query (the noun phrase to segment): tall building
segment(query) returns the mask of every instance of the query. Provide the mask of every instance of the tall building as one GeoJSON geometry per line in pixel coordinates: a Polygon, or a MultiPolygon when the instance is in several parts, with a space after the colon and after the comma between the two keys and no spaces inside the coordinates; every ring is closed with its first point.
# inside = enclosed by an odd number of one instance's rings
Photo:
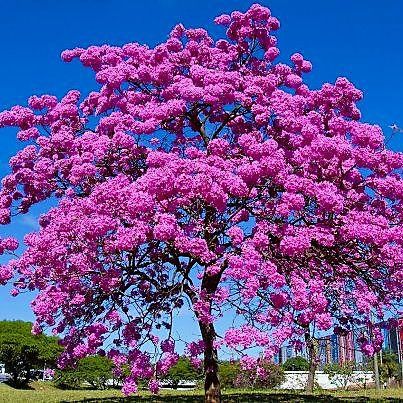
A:
{"type": "Polygon", "coordinates": [[[319,363],[320,361],[319,367],[322,367],[327,364],[332,362],[332,341],[330,336],[329,336],[319,339],[318,343],[318,347],[319,363]]]}
{"type": "Polygon", "coordinates": [[[333,334],[329,337],[331,337],[331,358],[332,362],[339,362],[339,343],[338,336],[334,334],[333,334]]]}
{"type": "Polygon", "coordinates": [[[280,348],[278,353],[273,357],[273,362],[277,364],[281,364],[285,362],[287,359],[298,356],[306,356],[306,354],[305,350],[301,351],[299,351],[294,347],[290,345],[285,345],[280,348]]]}
{"type": "MultiPolygon", "coordinates": [[[[337,363],[341,364],[347,362],[354,362],[357,368],[368,362],[369,358],[362,353],[358,340],[363,333],[370,334],[369,330],[364,327],[357,327],[343,335],[338,335],[334,334],[329,336],[324,337],[318,340],[318,346],[319,366],[320,368],[329,363],[337,363]]],[[[398,319],[397,327],[391,328],[385,324],[381,324],[381,329],[384,340],[383,345],[383,349],[393,351],[399,358],[399,362],[403,362],[403,317],[398,319]]],[[[306,350],[298,351],[290,345],[287,345],[282,347],[277,355],[273,358],[273,362],[280,364],[284,363],[289,358],[299,356],[307,358],[307,354],[306,350]]]]}

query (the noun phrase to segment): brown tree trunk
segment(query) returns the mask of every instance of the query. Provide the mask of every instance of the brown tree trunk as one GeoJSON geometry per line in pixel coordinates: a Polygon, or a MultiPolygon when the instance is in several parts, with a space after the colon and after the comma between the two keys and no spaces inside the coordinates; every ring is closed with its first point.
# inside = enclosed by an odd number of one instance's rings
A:
{"type": "MultiPolygon", "coordinates": [[[[204,344],[204,349],[205,397],[205,403],[221,403],[221,390],[218,369],[219,370],[217,349],[214,345],[216,338],[215,328],[213,323],[205,323],[199,320],[199,326],[204,344]]],[[[204,221],[206,230],[204,236],[209,248],[215,249],[219,245],[218,237],[210,232],[207,228],[216,221],[216,210],[207,206],[206,209],[206,213],[204,221]]],[[[212,276],[211,276],[205,272],[201,284],[201,290],[206,292],[210,297],[216,291],[222,275],[227,266],[227,262],[225,260],[220,272],[212,276]]],[[[211,301],[210,303],[210,314],[211,312],[211,301]]]]}
{"type": "Polygon", "coordinates": [[[205,387],[205,403],[221,403],[221,393],[220,382],[218,372],[218,357],[217,350],[214,346],[215,336],[215,330],[213,324],[206,324],[199,322],[202,338],[205,344],[204,357],[205,387]]]}
{"type": "Polygon", "coordinates": [[[309,392],[313,392],[314,388],[315,379],[315,375],[317,367],[317,351],[316,340],[310,336],[309,330],[305,335],[305,339],[308,352],[309,364],[309,370],[307,382],[306,387],[306,391],[309,392]]]}

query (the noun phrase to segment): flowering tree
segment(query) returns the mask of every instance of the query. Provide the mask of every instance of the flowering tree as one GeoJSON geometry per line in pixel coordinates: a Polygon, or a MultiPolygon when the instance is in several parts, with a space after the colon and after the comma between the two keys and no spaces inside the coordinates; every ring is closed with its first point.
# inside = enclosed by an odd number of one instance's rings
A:
{"type": "MultiPolygon", "coordinates": [[[[29,144],[9,160],[13,172],[2,180],[0,203],[0,222],[7,225],[14,214],[28,212],[33,205],[47,199],[58,199],[58,205],[39,218],[40,231],[26,235],[22,254],[0,268],[0,281],[14,281],[14,296],[23,290],[39,290],[31,306],[37,318],[36,333],[48,326],[63,337],[64,352],[59,363],[64,367],[85,356],[101,352],[111,341],[107,353],[117,368],[131,368],[122,391],[128,394],[135,392],[137,378],[149,378],[152,392],[158,389],[158,380],[178,359],[174,340],[175,312],[185,308],[194,312],[201,336],[186,347],[195,364],[203,354],[206,401],[220,401],[217,350],[222,346],[244,352],[251,347],[260,347],[262,356],[268,360],[287,338],[297,345],[312,344],[311,336],[314,329],[343,331],[353,324],[369,323],[371,312],[380,319],[402,296],[403,237],[402,233],[403,155],[386,149],[380,127],[360,122],[360,113],[355,104],[363,95],[344,77],[313,91],[303,81],[302,74],[311,71],[311,63],[296,52],[288,65],[275,61],[279,53],[273,33],[280,25],[267,8],[254,4],[246,13],[236,12],[218,17],[214,22],[227,28],[225,39],[213,40],[205,30],[175,26],[166,42],[152,48],[132,42],[121,47],[95,46],[64,51],[61,58],[69,62],[76,58],[96,72],[97,89],[82,100],[79,91],[71,91],[61,100],[49,95],[30,97],[27,107],[17,106],[0,114],[0,126],[19,126],[18,139],[29,144]],[[216,331],[217,320],[234,314],[234,322],[223,334],[216,331]]],[[[360,343],[368,354],[380,346],[380,334],[374,330],[372,339],[364,335],[360,343]]],[[[11,237],[0,242],[2,251],[14,251],[19,246],[11,237]]],[[[242,359],[245,369],[260,363],[253,355],[242,359]]]]}

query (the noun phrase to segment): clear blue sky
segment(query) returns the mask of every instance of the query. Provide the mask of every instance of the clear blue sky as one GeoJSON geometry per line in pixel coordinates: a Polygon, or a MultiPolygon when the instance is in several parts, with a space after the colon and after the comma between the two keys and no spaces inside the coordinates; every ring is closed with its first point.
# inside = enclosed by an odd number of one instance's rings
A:
{"type": "MultiPolygon", "coordinates": [[[[195,1],[187,0],[21,0],[2,2],[0,17],[0,109],[8,108],[15,104],[24,104],[31,94],[51,93],[60,96],[73,87],[79,89],[85,94],[92,88],[92,73],[77,63],[65,64],[60,61],[60,52],[67,48],[107,43],[117,45],[136,41],[153,45],[165,40],[170,30],[176,23],[181,22],[190,27],[204,27],[212,30],[215,37],[221,32],[212,22],[215,16],[235,9],[246,10],[254,1],[226,0],[195,1]]],[[[346,76],[359,88],[364,91],[364,99],[360,105],[364,120],[382,125],[386,134],[391,134],[388,125],[394,122],[403,126],[403,1],[399,0],[338,0],[326,1],[266,0],[261,3],[271,8],[273,14],[281,20],[281,29],[277,32],[282,60],[286,60],[297,50],[312,62],[314,67],[307,82],[314,88],[326,81],[332,82],[339,76],[346,76]]],[[[28,305],[31,296],[10,297],[4,288],[0,288],[0,318],[33,319],[28,305]]],[[[16,142],[14,130],[0,130],[0,177],[8,173],[8,158],[22,145],[16,142]]],[[[35,221],[40,209],[35,209],[29,214],[18,219],[6,230],[19,237],[35,228],[35,221]]],[[[401,152],[403,148],[403,134],[399,134],[390,145],[401,152]]],[[[0,234],[6,234],[2,227],[0,234]]]]}

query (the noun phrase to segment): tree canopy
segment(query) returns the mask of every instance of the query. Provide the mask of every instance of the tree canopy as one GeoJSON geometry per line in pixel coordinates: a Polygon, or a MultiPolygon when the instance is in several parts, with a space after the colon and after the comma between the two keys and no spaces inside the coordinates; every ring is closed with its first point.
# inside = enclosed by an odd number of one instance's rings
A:
{"type": "Polygon", "coordinates": [[[297,357],[291,357],[286,360],[282,365],[285,371],[307,371],[309,368],[309,363],[304,357],[300,356],[295,356],[297,357]]]}
{"type": "Polygon", "coordinates": [[[175,389],[179,386],[179,381],[198,381],[202,374],[201,368],[196,368],[187,357],[180,357],[176,363],[176,364],[171,367],[167,373],[164,378],[169,382],[171,386],[175,389]]]}
{"type": "MultiPolygon", "coordinates": [[[[275,33],[280,24],[267,8],[256,4],[248,10],[219,16],[214,21],[226,31],[221,38],[212,38],[206,30],[175,26],[166,41],[152,48],[134,42],[119,46],[102,45],[63,51],[62,58],[69,63],[76,59],[95,72],[94,90],[87,95],[73,89],[60,99],[51,95],[31,96],[27,106],[16,106],[0,114],[0,127],[18,126],[18,139],[27,145],[10,159],[11,173],[3,178],[0,194],[0,223],[7,225],[15,214],[25,213],[44,200],[58,198],[58,204],[39,218],[39,231],[26,235],[21,255],[0,268],[0,282],[15,281],[14,296],[24,289],[39,291],[31,306],[37,318],[34,328],[38,333],[48,326],[62,336],[65,349],[59,362],[65,366],[101,350],[107,339],[115,346],[107,353],[116,366],[131,367],[122,391],[128,394],[135,392],[138,379],[150,379],[150,390],[158,391],[158,378],[179,360],[173,332],[179,310],[188,309],[194,314],[200,337],[188,343],[187,352],[195,361],[203,357],[206,395],[209,402],[219,401],[218,350],[221,346],[241,354],[241,367],[260,369],[256,352],[269,361],[286,339],[297,348],[314,346],[311,337],[318,331],[345,333],[353,326],[367,326],[358,339],[363,351],[369,355],[380,348],[383,337],[371,319],[382,320],[386,310],[393,313],[402,296],[403,237],[402,232],[402,154],[388,149],[380,126],[363,122],[357,104],[364,95],[344,76],[313,90],[303,77],[313,66],[299,52],[292,55],[288,63],[280,61],[275,33]],[[231,325],[219,333],[217,324],[224,315],[231,325]]],[[[1,251],[14,252],[19,246],[13,238],[1,240],[1,251]]]]}
{"type": "Polygon", "coordinates": [[[30,370],[37,369],[43,369],[45,365],[51,366],[55,364],[56,359],[62,350],[58,343],[58,338],[44,335],[45,334],[35,335],[31,334],[32,323],[20,321],[0,321],[0,362],[4,363],[6,372],[12,376],[12,382],[17,385],[20,384],[27,384],[30,380],[32,375],[30,370]]]}
{"type": "Polygon", "coordinates": [[[382,359],[379,368],[380,377],[383,382],[388,384],[393,380],[402,380],[401,364],[399,361],[397,354],[392,351],[388,350],[382,352],[382,359]]]}
{"type": "Polygon", "coordinates": [[[96,389],[104,389],[113,385],[114,378],[112,370],[113,368],[113,364],[111,360],[104,356],[94,355],[95,356],[90,356],[80,359],[75,367],[66,368],[62,370],[56,370],[54,378],[54,382],[58,387],[65,388],[81,388],[85,382],[89,384],[96,389]]]}

